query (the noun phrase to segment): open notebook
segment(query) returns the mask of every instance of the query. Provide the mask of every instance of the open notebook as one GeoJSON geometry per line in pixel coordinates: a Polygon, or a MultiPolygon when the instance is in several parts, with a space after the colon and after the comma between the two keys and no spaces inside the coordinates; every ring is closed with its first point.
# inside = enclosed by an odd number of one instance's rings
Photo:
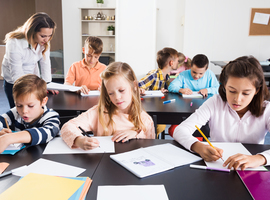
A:
{"type": "Polygon", "coordinates": [[[203,95],[197,92],[193,92],[193,93],[189,95],[183,94],[182,93],[183,98],[203,98],[203,95]]]}
{"type": "Polygon", "coordinates": [[[169,143],[158,145],[142,148],[141,148],[127,152],[113,155],[110,155],[111,160],[112,159],[130,171],[138,177],[141,178],[162,172],[187,164],[197,161],[202,159],[201,158],[189,152],[169,143]]]}

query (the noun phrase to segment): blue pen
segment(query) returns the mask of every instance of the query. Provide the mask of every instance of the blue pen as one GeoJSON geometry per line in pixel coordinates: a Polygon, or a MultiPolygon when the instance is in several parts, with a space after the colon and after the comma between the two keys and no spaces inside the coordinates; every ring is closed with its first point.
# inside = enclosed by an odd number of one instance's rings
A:
{"type": "Polygon", "coordinates": [[[171,100],[164,101],[163,104],[167,104],[173,102],[175,102],[175,99],[171,99],[171,100]]]}

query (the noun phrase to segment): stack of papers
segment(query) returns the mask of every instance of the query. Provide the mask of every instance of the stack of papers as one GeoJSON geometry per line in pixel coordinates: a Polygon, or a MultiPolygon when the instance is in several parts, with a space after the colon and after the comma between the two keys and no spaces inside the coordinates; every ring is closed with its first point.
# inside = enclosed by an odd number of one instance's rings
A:
{"type": "Polygon", "coordinates": [[[0,154],[9,154],[13,155],[24,148],[25,148],[25,145],[22,143],[13,143],[15,144],[11,144],[0,154]]]}
{"type": "Polygon", "coordinates": [[[203,98],[203,95],[197,92],[193,92],[193,93],[189,95],[183,94],[182,93],[183,98],[203,98]]]}
{"type": "Polygon", "coordinates": [[[100,91],[98,90],[92,90],[87,93],[89,94],[85,94],[81,92],[81,96],[100,96],[100,91]]]}
{"type": "Polygon", "coordinates": [[[176,167],[191,163],[196,161],[201,160],[201,158],[187,151],[177,147],[169,143],[164,144],[152,146],[150,147],[137,149],[132,151],[127,152],[113,155],[110,155],[111,160],[112,159],[130,171],[138,177],[141,178],[162,172],[172,169],[176,167]]]}
{"type": "Polygon", "coordinates": [[[49,90],[53,90],[68,91],[75,92],[81,89],[81,87],[73,86],[74,85],[69,85],[61,84],[53,82],[49,82],[51,83],[47,84],[47,89],[49,90]]]}
{"type": "Polygon", "coordinates": [[[149,90],[145,91],[145,94],[140,97],[146,98],[153,97],[161,97],[165,95],[160,91],[162,90],[149,90]]]}
{"type": "Polygon", "coordinates": [[[50,199],[51,200],[64,200],[68,199],[71,200],[80,199],[84,199],[92,181],[89,177],[74,177],[70,178],[53,176],[40,174],[31,173],[20,179],[17,183],[16,183],[5,191],[0,195],[0,199],[12,199],[29,200],[33,199],[46,200],[50,199]]]}

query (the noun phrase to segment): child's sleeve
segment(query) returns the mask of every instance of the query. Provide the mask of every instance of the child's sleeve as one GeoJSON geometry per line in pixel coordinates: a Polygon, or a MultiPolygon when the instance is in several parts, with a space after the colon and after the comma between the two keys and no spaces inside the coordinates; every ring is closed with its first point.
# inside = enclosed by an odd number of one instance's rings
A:
{"type": "Polygon", "coordinates": [[[148,89],[152,86],[155,79],[155,75],[154,74],[150,74],[150,76],[148,73],[148,75],[141,79],[140,80],[138,84],[139,88],[145,89],[146,90],[150,90],[148,89]]]}
{"type": "Polygon", "coordinates": [[[143,112],[142,115],[142,121],[144,122],[145,130],[141,130],[137,135],[136,137],[138,138],[155,139],[155,129],[154,124],[152,119],[147,113],[143,112]]]}
{"type": "Polygon", "coordinates": [[[168,88],[169,92],[175,93],[179,93],[179,91],[183,86],[183,80],[184,80],[182,76],[181,75],[181,74],[171,82],[168,88]]]}
{"type": "Polygon", "coordinates": [[[220,85],[214,73],[212,72],[211,71],[209,78],[209,86],[210,87],[206,88],[208,92],[208,94],[218,94],[219,85],[220,85]]]}
{"type": "Polygon", "coordinates": [[[42,144],[46,143],[53,139],[56,135],[58,135],[60,128],[59,129],[60,124],[59,115],[58,113],[52,110],[50,110],[40,119],[41,120],[37,123],[41,125],[40,127],[36,127],[27,129],[24,130],[29,132],[31,136],[31,146],[35,145],[42,144]]]}
{"type": "Polygon", "coordinates": [[[75,81],[76,73],[76,68],[74,64],[72,64],[68,71],[67,76],[66,74],[65,82],[66,82],[72,85],[75,81]]]}
{"type": "Polygon", "coordinates": [[[70,120],[63,125],[61,129],[61,136],[65,143],[71,148],[75,147],[74,144],[76,137],[81,136],[82,136],[82,131],[77,127],[80,127],[86,131],[92,131],[95,133],[96,128],[97,130],[98,117],[98,113],[97,106],[90,108],[89,110],[81,114],[77,117],[70,120]]]}
{"type": "Polygon", "coordinates": [[[5,120],[6,119],[9,126],[12,126],[13,122],[14,123],[16,116],[14,114],[15,112],[18,116],[17,111],[15,106],[14,108],[13,108],[6,113],[1,115],[0,118],[0,130],[4,129],[2,128],[7,128],[7,126],[5,120]],[[12,119],[14,120],[11,120],[12,119]]]}

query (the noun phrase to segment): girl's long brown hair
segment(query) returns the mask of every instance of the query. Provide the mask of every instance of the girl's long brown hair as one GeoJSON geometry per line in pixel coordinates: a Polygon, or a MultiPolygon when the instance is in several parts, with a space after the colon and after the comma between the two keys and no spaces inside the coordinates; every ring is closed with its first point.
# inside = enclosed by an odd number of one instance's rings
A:
{"type": "Polygon", "coordinates": [[[130,66],[126,63],[118,62],[114,62],[109,65],[104,71],[101,75],[102,80],[101,91],[98,107],[99,115],[99,119],[102,126],[104,130],[104,135],[110,135],[108,127],[111,126],[114,132],[114,123],[112,119],[113,115],[117,112],[117,108],[111,101],[104,84],[104,80],[107,80],[114,76],[122,76],[128,81],[132,91],[132,99],[129,112],[129,119],[134,125],[134,130],[136,131],[145,130],[145,127],[143,123],[141,118],[141,114],[142,110],[140,97],[139,90],[136,77],[134,72],[130,66]],[[108,115],[109,120],[105,122],[105,115],[108,115]]]}
{"type": "MultiPolygon", "coordinates": [[[[49,15],[43,12],[38,12],[33,15],[21,26],[17,28],[17,29],[6,34],[4,42],[6,43],[8,39],[16,38],[17,39],[23,39],[25,38],[28,42],[29,44],[33,45],[34,43],[34,35],[38,32],[40,32],[40,29],[43,28],[52,28],[53,30],[52,35],[49,41],[51,40],[54,34],[56,28],[56,24],[55,23],[49,16],[49,15]]],[[[44,46],[45,47],[41,54],[45,55],[44,54],[48,48],[49,42],[47,43],[45,43],[44,46]]]]}

